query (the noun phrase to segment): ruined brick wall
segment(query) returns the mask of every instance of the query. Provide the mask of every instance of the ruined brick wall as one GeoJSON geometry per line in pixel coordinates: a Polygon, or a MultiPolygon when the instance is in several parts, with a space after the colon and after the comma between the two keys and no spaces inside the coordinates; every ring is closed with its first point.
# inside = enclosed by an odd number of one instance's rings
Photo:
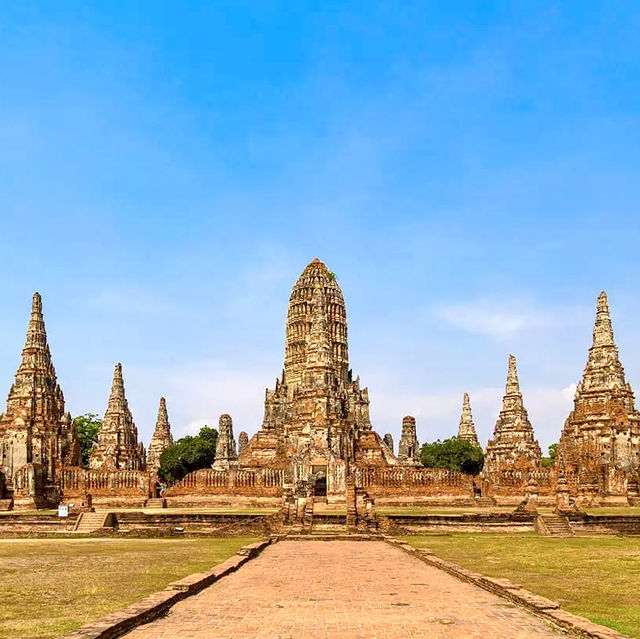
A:
{"type": "Polygon", "coordinates": [[[554,495],[557,481],[556,472],[554,468],[538,468],[533,470],[523,469],[517,469],[503,470],[489,474],[484,479],[482,487],[483,496],[525,496],[528,483],[532,479],[536,482],[538,494],[542,496],[554,495]]]}
{"type": "Polygon", "coordinates": [[[459,472],[446,469],[418,468],[358,468],[355,472],[356,484],[362,487],[373,497],[404,495],[408,496],[425,495],[443,496],[447,495],[473,497],[473,477],[459,472]]]}
{"type": "Polygon", "coordinates": [[[149,473],[143,471],[125,470],[102,471],[98,470],[87,470],[80,467],[62,467],[58,469],[57,476],[61,493],[64,501],[74,500],[81,500],[86,494],[90,494],[94,497],[137,497],[145,499],[151,496],[151,485],[149,473]]]}
{"type": "Polygon", "coordinates": [[[285,471],[281,469],[264,468],[254,469],[241,469],[232,467],[227,470],[201,469],[190,473],[181,480],[167,489],[166,497],[174,497],[180,495],[222,495],[227,494],[253,496],[282,496],[285,479],[285,471]]]}

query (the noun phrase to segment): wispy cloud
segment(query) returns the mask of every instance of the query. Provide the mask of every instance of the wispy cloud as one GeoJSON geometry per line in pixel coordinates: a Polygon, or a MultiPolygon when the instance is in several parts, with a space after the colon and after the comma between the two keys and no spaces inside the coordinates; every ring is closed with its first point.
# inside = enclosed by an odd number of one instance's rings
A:
{"type": "Polygon", "coordinates": [[[498,339],[505,339],[524,332],[533,330],[557,328],[573,325],[578,321],[586,321],[587,310],[582,308],[539,307],[527,302],[516,300],[498,300],[482,299],[473,302],[463,303],[443,304],[436,306],[436,311],[439,316],[451,325],[469,333],[482,334],[498,339]]]}

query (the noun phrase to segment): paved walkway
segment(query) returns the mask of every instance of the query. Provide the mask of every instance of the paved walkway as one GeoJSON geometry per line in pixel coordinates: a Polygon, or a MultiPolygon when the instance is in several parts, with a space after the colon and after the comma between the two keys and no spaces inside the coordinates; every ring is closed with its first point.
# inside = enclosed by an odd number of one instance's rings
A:
{"type": "Polygon", "coordinates": [[[379,541],[284,541],[266,548],[259,557],[200,593],[175,605],[167,616],[137,629],[126,635],[127,639],[200,639],[209,638],[310,639],[395,638],[516,639],[559,638],[544,621],[503,599],[427,565],[397,549],[379,541]]]}

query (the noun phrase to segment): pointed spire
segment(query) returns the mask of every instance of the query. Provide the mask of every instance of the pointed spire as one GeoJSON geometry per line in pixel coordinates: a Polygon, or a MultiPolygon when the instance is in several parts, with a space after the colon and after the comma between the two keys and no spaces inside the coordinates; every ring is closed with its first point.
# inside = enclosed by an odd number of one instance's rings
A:
{"type": "Polygon", "coordinates": [[[144,447],[138,441],[138,432],[126,400],[122,370],[122,366],[119,362],[115,367],[109,400],[98,435],[98,441],[92,452],[90,460],[90,469],[101,469],[111,467],[128,470],[145,470],[146,462],[144,447]]]}
{"type": "Polygon", "coordinates": [[[514,355],[509,355],[508,362],[508,371],[506,385],[506,395],[521,395],[518,377],[516,363],[516,359],[514,355]]]}
{"type": "Polygon", "coordinates": [[[150,443],[147,455],[147,469],[151,472],[156,472],[160,467],[160,458],[162,454],[167,448],[173,444],[173,437],[171,432],[165,398],[161,397],[160,399],[155,429],[150,443]]]}
{"type": "Polygon", "coordinates": [[[604,290],[598,295],[596,316],[593,334],[593,346],[614,346],[614,340],[607,295],[604,290]]]}
{"type": "Polygon", "coordinates": [[[463,398],[463,407],[458,429],[458,438],[464,440],[469,441],[475,445],[479,445],[471,410],[469,395],[465,391],[463,398]]]}
{"type": "Polygon", "coordinates": [[[116,363],[114,370],[114,374],[112,382],[110,396],[108,402],[108,410],[111,410],[120,406],[126,405],[125,391],[121,363],[116,363]]]}
{"type": "Polygon", "coordinates": [[[166,405],[166,401],[164,397],[160,397],[159,406],[156,425],[156,431],[159,427],[163,427],[168,425],[168,417],[166,405]]]}
{"type": "Polygon", "coordinates": [[[496,471],[515,468],[515,466],[524,467],[540,467],[541,451],[526,410],[524,406],[522,394],[520,390],[515,357],[509,354],[506,387],[502,409],[495,424],[493,437],[488,443],[485,456],[485,464],[482,472],[485,477],[496,471]]]}
{"type": "Polygon", "coordinates": [[[37,292],[33,294],[31,312],[26,335],[25,345],[23,351],[23,363],[32,349],[47,350],[47,338],[42,309],[42,302],[40,294],[37,292]]]}
{"type": "Polygon", "coordinates": [[[76,446],[75,437],[70,420],[65,417],[63,394],[58,384],[48,345],[40,293],[33,294],[30,316],[20,363],[8,396],[6,410],[0,417],[0,439],[3,433],[31,428],[33,436],[25,438],[11,438],[6,441],[8,455],[0,455],[0,471],[12,482],[16,460],[22,460],[22,465],[28,461],[41,464],[46,470],[48,482],[54,480],[56,462],[62,463],[64,459],[75,460],[76,456],[73,452],[76,446]]]}

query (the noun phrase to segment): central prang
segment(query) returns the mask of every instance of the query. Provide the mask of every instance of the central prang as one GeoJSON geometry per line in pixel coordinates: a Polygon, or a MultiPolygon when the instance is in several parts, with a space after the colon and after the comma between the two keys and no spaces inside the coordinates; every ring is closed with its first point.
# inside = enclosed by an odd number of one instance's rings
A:
{"type": "Polygon", "coordinates": [[[289,302],[286,330],[285,362],[281,378],[276,380],[275,389],[266,391],[264,420],[261,429],[251,440],[239,458],[240,466],[282,468],[287,470],[288,480],[294,485],[326,478],[327,495],[343,496],[345,489],[345,463],[352,463],[358,466],[394,466],[399,462],[377,433],[373,431],[370,419],[368,390],[360,387],[359,378],[353,379],[348,360],[347,321],[344,297],[335,277],[317,257],[304,270],[293,287],[289,302]]]}

